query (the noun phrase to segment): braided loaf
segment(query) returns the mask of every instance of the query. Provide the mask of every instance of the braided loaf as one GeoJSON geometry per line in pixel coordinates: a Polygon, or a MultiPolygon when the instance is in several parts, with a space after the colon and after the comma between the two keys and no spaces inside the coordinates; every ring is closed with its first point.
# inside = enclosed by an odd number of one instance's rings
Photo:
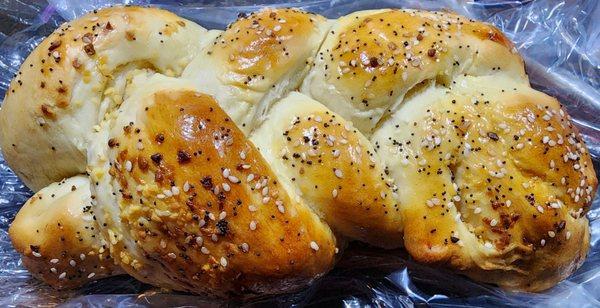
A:
{"type": "Polygon", "coordinates": [[[31,272],[56,288],[78,286],[88,281],[124,272],[153,285],[221,298],[241,294],[276,294],[299,288],[330,270],[348,241],[357,240],[382,248],[405,247],[417,261],[451,268],[478,280],[511,289],[537,291],[549,288],[572,273],[584,261],[589,245],[589,224],[585,215],[598,186],[590,157],[576,127],[555,99],[530,88],[522,60],[506,37],[492,26],[449,13],[389,9],[357,12],[333,21],[295,9],[267,9],[241,17],[224,31],[205,29],[165,11],[150,8],[116,7],[94,12],[61,27],[34,50],[11,85],[0,113],[2,148],[8,163],[30,188],[39,190],[18,214],[10,229],[11,239],[31,272]]]}

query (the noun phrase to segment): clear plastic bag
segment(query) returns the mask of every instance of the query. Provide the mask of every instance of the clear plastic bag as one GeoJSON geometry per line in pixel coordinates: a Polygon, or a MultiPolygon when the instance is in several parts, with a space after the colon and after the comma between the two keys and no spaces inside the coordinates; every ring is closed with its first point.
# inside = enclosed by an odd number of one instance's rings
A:
{"type": "MultiPolygon", "coordinates": [[[[4,1],[0,8],[0,98],[4,95],[8,84],[24,59],[39,42],[63,22],[78,17],[90,10],[114,4],[156,5],[197,22],[207,28],[223,28],[241,12],[254,11],[264,6],[299,7],[333,18],[358,10],[391,7],[437,9],[447,9],[494,24],[510,37],[526,60],[527,70],[534,87],[558,98],[567,108],[584,135],[593,158],[596,171],[600,169],[600,0],[565,0],[513,1],[507,0],[455,1],[353,1],[349,0],[283,1],[257,1],[237,0],[217,1],[161,0],[113,0],[103,1],[51,0],[47,3],[31,0],[4,1]]],[[[459,275],[413,262],[405,252],[377,250],[360,244],[353,244],[333,271],[300,293],[254,300],[253,305],[289,305],[300,306],[309,304],[359,306],[409,306],[423,304],[448,307],[459,306],[530,306],[535,305],[588,307],[600,305],[600,199],[596,198],[589,214],[592,228],[591,248],[585,263],[575,274],[552,289],[539,294],[505,292],[495,287],[474,282],[459,275]]],[[[17,210],[31,194],[8,168],[0,156],[0,306],[44,306],[58,304],[70,306],[161,306],[234,305],[239,303],[209,301],[189,294],[166,293],[126,276],[105,279],[73,291],[56,291],[31,277],[22,265],[8,238],[7,229],[17,210]]]]}

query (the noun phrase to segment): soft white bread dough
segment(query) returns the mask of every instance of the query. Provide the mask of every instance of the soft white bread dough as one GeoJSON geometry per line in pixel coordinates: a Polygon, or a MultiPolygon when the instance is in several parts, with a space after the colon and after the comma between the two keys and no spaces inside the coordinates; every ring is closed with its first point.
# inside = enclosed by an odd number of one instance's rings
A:
{"type": "Polygon", "coordinates": [[[86,153],[90,135],[106,111],[121,103],[123,91],[127,83],[129,72],[141,68],[159,72],[167,75],[178,76],[201,48],[206,30],[192,22],[160,9],[136,7],[114,7],[93,12],[63,25],[38,45],[25,61],[8,89],[0,113],[0,138],[2,150],[7,163],[30,189],[36,191],[49,184],[85,171],[86,153]]]}

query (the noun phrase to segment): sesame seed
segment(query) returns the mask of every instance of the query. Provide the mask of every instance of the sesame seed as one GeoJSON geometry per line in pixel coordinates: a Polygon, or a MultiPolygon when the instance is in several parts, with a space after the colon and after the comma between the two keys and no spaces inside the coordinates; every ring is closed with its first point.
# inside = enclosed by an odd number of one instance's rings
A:
{"type": "Polygon", "coordinates": [[[216,234],[212,234],[211,236],[211,240],[214,242],[217,242],[218,240],[218,236],[216,234]]]}
{"type": "Polygon", "coordinates": [[[545,246],[546,242],[545,239],[541,239],[540,244],[542,245],[540,246],[545,246]]]}
{"type": "Polygon", "coordinates": [[[482,211],[483,210],[479,207],[478,207],[474,209],[474,213],[477,214],[481,213],[482,211]]]}
{"type": "Polygon", "coordinates": [[[52,260],[51,258],[50,263],[55,264],[59,262],[59,260],[55,258],[53,259],[52,260]]]}
{"type": "Polygon", "coordinates": [[[230,174],[230,169],[226,168],[225,168],[222,173],[222,174],[224,178],[228,178],[230,174]]]}
{"type": "Polygon", "coordinates": [[[253,231],[256,230],[257,226],[257,222],[255,221],[251,221],[249,224],[250,231],[251,230],[253,231]]]}
{"type": "Polygon", "coordinates": [[[269,202],[270,198],[271,197],[266,196],[268,197],[264,197],[262,200],[262,203],[265,204],[267,204],[269,202]]]}
{"type": "Polygon", "coordinates": [[[332,192],[332,197],[335,198],[338,196],[338,192],[337,189],[333,189],[332,192]]]}
{"type": "Polygon", "coordinates": [[[249,245],[247,243],[243,243],[240,245],[241,247],[242,252],[247,253],[249,250],[249,245]]]}
{"type": "Polygon", "coordinates": [[[253,175],[252,173],[248,175],[246,179],[247,182],[250,182],[255,178],[254,173],[253,175]]]}
{"type": "Polygon", "coordinates": [[[201,236],[197,236],[199,237],[196,237],[195,242],[196,240],[197,245],[202,246],[203,242],[203,238],[201,236]]]}
{"type": "Polygon", "coordinates": [[[554,238],[556,234],[554,231],[548,231],[548,235],[552,238],[554,238]]]}
{"type": "Polygon", "coordinates": [[[277,207],[280,213],[283,213],[281,214],[285,213],[285,209],[283,205],[278,205],[277,207]]]}
{"type": "Polygon", "coordinates": [[[543,143],[546,144],[547,144],[549,140],[550,140],[548,136],[544,136],[542,140],[543,143]]]}
{"type": "Polygon", "coordinates": [[[257,208],[253,205],[249,205],[248,208],[250,212],[254,212],[257,211],[257,208]]]}
{"type": "Polygon", "coordinates": [[[492,219],[490,222],[490,226],[494,227],[495,226],[497,225],[498,221],[496,219],[492,219]]]}
{"type": "Polygon", "coordinates": [[[492,243],[488,242],[485,242],[484,246],[489,249],[492,249],[493,247],[492,243]]]}
{"type": "Polygon", "coordinates": [[[569,240],[571,236],[571,232],[569,231],[567,231],[565,236],[566,240],[569,240]]]}
{"type": "Polygon", "coordinates": [[[231,175],[227,177],[229,181],[235,184],[240,183],[240,180],[236,177],[232,175],[231,175]]]}
{"type": "Polygon", "coordinates": [[[343,172],[339,169],[334,169],[334,173],[336,177],[341,178],[339,179],[343,178],[343,172]]]}
{"type": "Polygon", "coordinates": [[[133,171],[132,170],[133,165],[132,165],[131,161],[127,160],[125,163],[125,169],[129,172],[133,171]]]}
{"type": "Polygon", "coordinates": [[[313,251],[317,251],[319,250],[319,246],[315,241],[311,241],[310,244],[311,249],[315,250],[313,251]]]}
{"type": "Polygon", "coordinates": [[[544,213],[544,210],[542,206],[540,204],[539,206],[538,204],[537,209],[540,213],[544,213]]]}
{"type": "Polygon", "coordinates": [[[209,249],[203,246],[202,248],[201,246],[201,252],[206,255],[207,255],[211,252],[208,250],[209,249]]]}
{"type": "Polygon", "coordinates": [[[232,188],[228,185],[230,184],[224,183],[222,185],[224,191],[229,192],[231,189],[232,188]]]}
{"type": "Polygon", "coordinates": [[[172,186],[171,189],[172,195],[179,195],[180,191],[178,187],[176,186],[172,186]]]}
{"type": "Polygon", "coordinates": [[[220,262],[221,266],[226,267],[228,263],[226,258],[225,257],[221,257],[220,260],[220,262]]]}
{"type": "Polygon", "coordinates": [[[62,272],[59,276],[58,278],[60,279],[64,279],[66,276],[66,272],[62,272]]]}
{"type": "Polygon", "coordinates": [[[57,273],[57,272],[56,268],[52,267],[51,269],[50,267],[50,271],[55,274],[57,273]]]}
{"type": "Polygon", "coordinates": [[[219,215],[219,219],[222,220],[227,217],[225,216],[227,215],[225,211],[222,211],[219,215]]]}
{"type": "Polygon", "coordinates": [[[89,279],[93,278],[95,275],[95,273],[94,272],[90,273],[87,277],[89,279]]]}
{"type": "Polygon", "coordinates": [[[70,260],[69,263],[72,267],[75,267],[76,266],[76,262],[74,260],[70,260]]]}
{"type": "Polygon", "coordinates": [[[190,186],[189,182],[186,181],[183,186],[183,190],[184,192],[188,192],[190,190],[190,186]]]}
{"type": "Polygon", "coordinates": [[[42,256],[41,254],[35,251],[32,251],[33,256],[38,257],[38,258],[42,256]]]}

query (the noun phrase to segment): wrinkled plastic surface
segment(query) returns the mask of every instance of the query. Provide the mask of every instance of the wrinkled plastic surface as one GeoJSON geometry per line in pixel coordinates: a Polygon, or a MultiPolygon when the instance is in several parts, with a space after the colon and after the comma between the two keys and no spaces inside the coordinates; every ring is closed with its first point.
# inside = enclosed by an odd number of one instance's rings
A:
{"type": "MultiPolygon", "coordinates": [[[[341,0],[319,1],[258,1],[236,0],[219,1],[159,0],[104,1],[52,0],[48,3],[31,0],[0,0],[0,98],[23,60],[40,41],[63,22],[77,17],[90,10],[117,3],[156,5],[170,10],[209,28],[223,28],[241,12],[253,11],[265,6],[295,6],[333,18],[361,9],[392,7],[436,9],[449,9],[468,16],[493,23],[511,38],[526,60],[527,70],[534,87],[558,98],[567,108],[584,135],[593,157],[596,171],[600,165],[600,0],[561,1],[515,1],[499,0],[477,1],[359,1],[341,0]]],[[[293,305],[402,306],[426,304],[436,306],[569,306],[588,307],[600,305],[600,199],[596,198],[589,216],[592,227],[591,248],[586,262],[575,274],[552,289],[540,294],[508,293],[489,285],[478,284],[462,276],[414,263],[403,251],[382,251],[357,244],[350,247],[334,271],[299,293],[253,301],[255,305],[293,305]]],[[[56,291],[32,278],[23,267],[8,238],[7,229],[17,210],[31,194],[8,168],[0,156],[0,306],[29,306],[63,304],[70,306],[159,306],[236,305],[240,303],[213,302],[188,294],[165,293],[126,276],[105,279],[74,291],[56,291]]]]}

